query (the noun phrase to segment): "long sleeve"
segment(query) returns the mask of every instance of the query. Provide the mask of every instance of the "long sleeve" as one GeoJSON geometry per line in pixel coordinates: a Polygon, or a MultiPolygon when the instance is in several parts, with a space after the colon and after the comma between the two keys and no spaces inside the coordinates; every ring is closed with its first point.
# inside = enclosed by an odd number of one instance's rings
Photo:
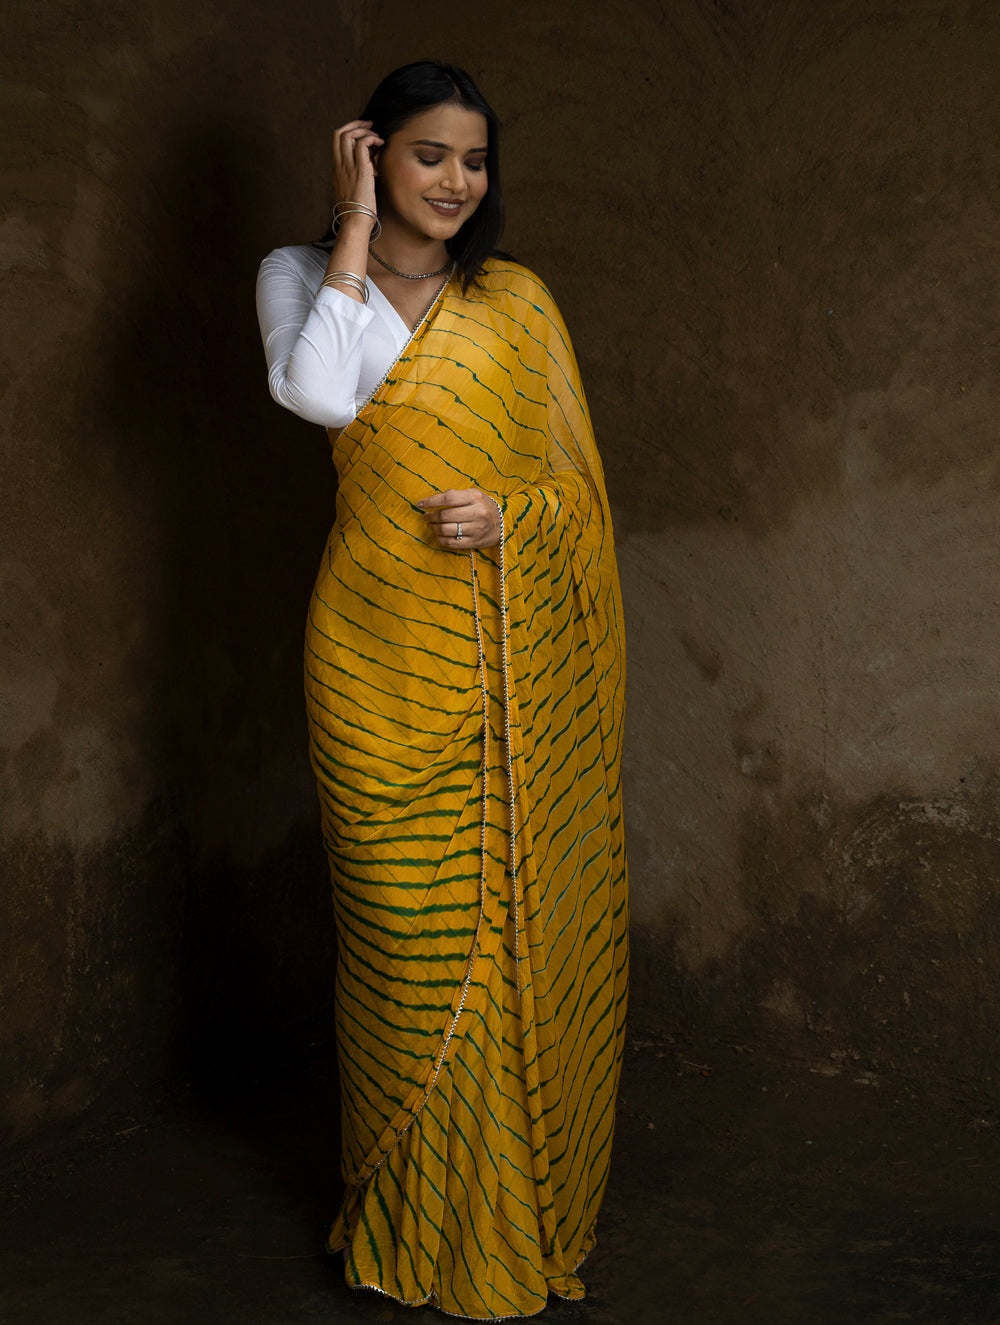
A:
{"type": "Polygon", "coordinates": [[[343,428],[356,416],[363,364],[365,335],[376,320],[373,311],[336,289],[319,287],[326,261],[321,251],[298,248],[273,250],[263,261],[257,279],[257,309],[267,362],[269,388],[273,399],[299,416],[324,427],[343,428]]]}

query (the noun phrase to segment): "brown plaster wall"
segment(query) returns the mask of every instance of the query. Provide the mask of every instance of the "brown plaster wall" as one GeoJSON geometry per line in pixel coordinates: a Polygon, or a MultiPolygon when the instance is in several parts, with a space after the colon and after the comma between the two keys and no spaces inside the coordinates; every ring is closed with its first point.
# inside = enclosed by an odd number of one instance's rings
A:
{"type": "Polygon", "coordinates": [[[998,13],[989,5],[841,4],[689,8],[677,46],[702,66],[664,124],[662,214],[650,218],[660,244],[643,312],[657,328],[633,357],[633,471],[643,482],[623,483],[623,455],[611,458],[611,479],[623,500],[623,562],[632,638],[631,824],[641,988],[674,1017],[682,1011],[799,1047],[976,1078],[993,1077],[997,1017],[998,735],[997,647],[1000,598],[997,503],[999,106],[991,88],[1000,46],[998,13]]]}
{"type": "Polygon", "coordinates": [[[37,0],[2,14],[5,314],[0,327],[4,514],[0,535],[0,797],[5,919],[0,928],[0,1127],[20,1139],[160,1088],[232,1048],[236,1058],[263,1052],[330,1002],[332,926],[304,745],[299,680],[302,615],[332,502],[325,438],[268,401],[251,299],[256,264],[267,249],[314,234],[327,208],[328,136],[384,70],[426,53],[459,60],[478,76],[504,117],[510,248],[553,286],[576,340],[615,504],[631,652],[628,769],[637,1021],[705,1024],[741,1036],[923,1072],[990,1078],[998,1013],[997,484],[999,16],[988,2],[642,3],[406,6],[397,1],[241,5],[37,0]]]}
{"type": "Polygon", "coordinates": [[[358,45],[352,17],[256,6],[236,25],[230,7],[41,3],[6,9],[4,155],[10,203],[2,234],[6,284],[2,334],[4,434],[2,828],[7,922],[0,930],[2,1124],[19,1137],[136,1093],[148,1094],[235,1043],[251,1054],[326,993],[332,931],[305,744],[300,690],[302,618],[333,491],[325,439],[270,405],[253,309],[255,267],[284,227],[316,225],[325,203],[324,144],[315,120],[358,45]],[[313,28],[321,22],[326,52],[317,56],[313,28]]]}

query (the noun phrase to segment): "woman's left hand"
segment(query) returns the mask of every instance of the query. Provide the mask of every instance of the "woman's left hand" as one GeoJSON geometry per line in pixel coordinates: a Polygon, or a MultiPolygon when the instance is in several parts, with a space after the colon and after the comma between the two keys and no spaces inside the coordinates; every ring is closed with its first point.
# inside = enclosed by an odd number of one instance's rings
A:
{"type": "Polygon", "coordinates": [[[477,488],[464,490],[450,490],[430,495],[415,503],[424,513],[433,534],[442,548],[458,551],[498,546],[500,539],[501,526],[499,509],[495,501],[477,488]]]}

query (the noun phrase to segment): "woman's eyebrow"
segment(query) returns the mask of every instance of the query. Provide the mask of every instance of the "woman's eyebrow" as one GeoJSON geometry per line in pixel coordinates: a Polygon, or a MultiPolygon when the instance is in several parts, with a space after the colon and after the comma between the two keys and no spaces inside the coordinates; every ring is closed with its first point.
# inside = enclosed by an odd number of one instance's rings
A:
{"type": "MultiPolygon", "coordinates": [[[[411,141],[410,145],[419,145],[426,146],[446,151],[453,150],[451,145],[434,140],[417,139],[411,141]]],[[[469,149],[466,155],[481,153],[487,152],[487,146],[477,148],[469,149]]]]}

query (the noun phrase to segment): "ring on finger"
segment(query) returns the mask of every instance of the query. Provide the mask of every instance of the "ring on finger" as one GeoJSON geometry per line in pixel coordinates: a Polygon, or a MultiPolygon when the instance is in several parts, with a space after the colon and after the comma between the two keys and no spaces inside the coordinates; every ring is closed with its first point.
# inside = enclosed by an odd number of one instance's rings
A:
{"type": "Polygon", "coordinates": [[[462,523],[458,522],[457,524],[456,541],[462,541],[463,537],[462,523]]]}

